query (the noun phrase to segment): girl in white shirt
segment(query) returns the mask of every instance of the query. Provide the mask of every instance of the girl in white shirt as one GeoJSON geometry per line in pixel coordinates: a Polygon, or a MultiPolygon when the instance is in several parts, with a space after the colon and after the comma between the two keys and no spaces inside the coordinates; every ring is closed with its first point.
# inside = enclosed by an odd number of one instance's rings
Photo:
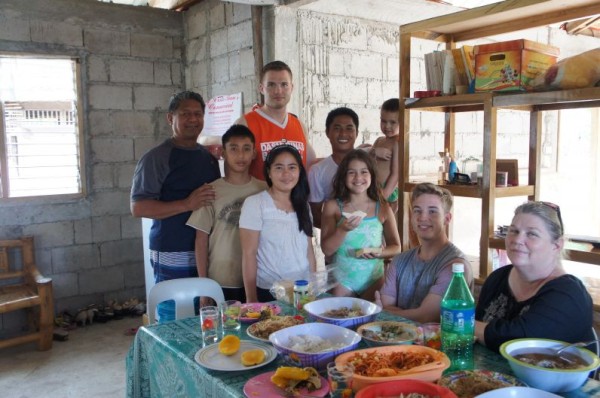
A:
{"type": "Polygon", "coordinates": [[[293,146],[284,144],[274,147],[266,158],[264,164],[264,175],[269,188],[265,191],[247,198],[243,205],[239,222],[242,251],[242,270],[247,302],[264,302],[274,300],[269,290],[274,282],[284,280],[308,279],[311,272],[316,271],[316,261],[311,239],[313,235],[312,223],[308,201],[309,189],[306,171],[299,153],[293,146]]]}

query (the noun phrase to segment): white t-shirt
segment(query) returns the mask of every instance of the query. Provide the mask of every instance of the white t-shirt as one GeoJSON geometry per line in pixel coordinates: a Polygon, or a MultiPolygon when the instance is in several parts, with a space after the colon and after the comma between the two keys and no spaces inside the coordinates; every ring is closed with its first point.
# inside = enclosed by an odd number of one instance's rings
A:
{"type": "Polygon", "coordinates": [[[312,166],[309,171],[308,178],[310,190],[309,202],[314,203],[318,203],[332,198],[333,190],[333,180],[337,171],[338,167],[331,155],[312,166]]]}
{"type": "Polygon", "coordinates": [[[247,198],[243,205],[239,222],[239,227],[260,232],[257,256],[257,286],[263,289],[270,289],[275,281],[288,280],[308,279],[310,272],[308,257],[308,238],[306,234],[299,230],[297,216],[295,212],[286,213],[276,207],[270,195],[266,190],[247,198]]]}

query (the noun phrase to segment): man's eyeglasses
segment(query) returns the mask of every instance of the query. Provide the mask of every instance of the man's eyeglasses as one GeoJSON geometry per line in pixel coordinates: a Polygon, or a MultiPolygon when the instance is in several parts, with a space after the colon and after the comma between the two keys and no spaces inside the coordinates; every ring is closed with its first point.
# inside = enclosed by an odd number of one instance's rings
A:
{"type": "Polygon", "coordinates": [[[540,201],[539,203],[552,209],[556,212],[560,225],[561,229],[561,235],[564,234],[564,227],[559,206],[553,203],[549,202],[540,201]]]}

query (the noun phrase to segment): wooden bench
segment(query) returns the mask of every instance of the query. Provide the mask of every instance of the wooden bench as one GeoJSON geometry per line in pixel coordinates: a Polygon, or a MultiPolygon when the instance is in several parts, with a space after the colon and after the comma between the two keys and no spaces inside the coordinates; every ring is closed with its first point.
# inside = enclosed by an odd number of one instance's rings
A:
{"type": "Polygon", "coordinates": [[[0,340],[0,349],[36,341],[39,350],[47,350],[52,349],[54,312],[54,304],[51,278],[45,277],[38,271],[35,261],[33,237],[29,236],[18,239],[0,240],[0,314],[24,309],[28,309],[28,317],[29,329],[26,334],[0,340]]]}

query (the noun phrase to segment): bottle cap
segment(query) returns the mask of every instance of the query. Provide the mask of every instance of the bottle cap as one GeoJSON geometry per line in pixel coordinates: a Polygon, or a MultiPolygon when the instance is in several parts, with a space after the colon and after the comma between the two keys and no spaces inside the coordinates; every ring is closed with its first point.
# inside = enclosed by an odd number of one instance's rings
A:
{"type": "Polygon", "coordinates": [[[460,263],[456,263],[452,264],[452,269],[453,273],[457,273],[458,272],[463,273],[464,271],[464,264],[460,263]]]}
{"type": "Polygon", "coordinates": [[[308,285],[308,281],[304,280],[297,280],[293,283],[297,286],[306,286],[308,285]]]}

